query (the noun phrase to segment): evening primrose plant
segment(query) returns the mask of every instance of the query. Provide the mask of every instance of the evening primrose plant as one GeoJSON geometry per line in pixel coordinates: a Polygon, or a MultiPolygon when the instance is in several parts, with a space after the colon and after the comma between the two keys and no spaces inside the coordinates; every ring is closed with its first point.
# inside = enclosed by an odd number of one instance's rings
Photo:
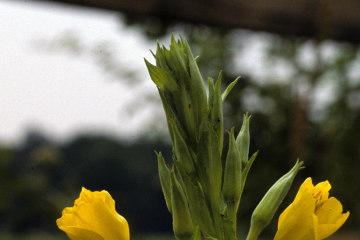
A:
{"type": "MultiPolygon", "coordinates": [[[[256,151],[249,159],[249,149],[250,137],[249,130],[250,116],[245,113],[240,131],[235,138],[234,128],[228,131],[229,143],[224,170],[222,166],[223,142],[224,133],[223,126],[223,103],[238,80],[237,78],[221,93],[221,71],[216,82],[212,78],[208,78],[208,90],[207,92],[195,59],[186,40],[181,37],[176,41],[172,34],[169,50],[158,43],[156,52],[152,53],[155,59],[156,65],[144,60],[150,75],[157,88],[164,108],[170,138],[173,148],[172,165],[166,164],[161,152],[157,154],[159,176],[167,207],[173,218],[173,230],[177,240],[199,240],[203,238],[221,240],[237,240],[237,215],[248,173],[257,155],[256,151]]],[[[349,216],[349,212],[344,214],[341,203],[333,197],[329,198],[330,183],[326,181],[313,186],[312,181],[310,177],[302,184],[294,201],[279,217],[277,231],[274,240],[321,240],[329,236],[341,227],[349,216]]],[[[56,223],[73,240],[128,240],[130,235],[127,221],[115,211],[115,204],[108,191],[94,192],[83,189],[73,208],[65,208],[63,215],[56,223]]],[[[298,171],[303,168],[301,162],[297,161],[292,169],[278,180],[268,191],[253,212],[249,231],[246,240],[256,240],[264,228],[269,224],[280,204],[286,195],[298,171]]]]}

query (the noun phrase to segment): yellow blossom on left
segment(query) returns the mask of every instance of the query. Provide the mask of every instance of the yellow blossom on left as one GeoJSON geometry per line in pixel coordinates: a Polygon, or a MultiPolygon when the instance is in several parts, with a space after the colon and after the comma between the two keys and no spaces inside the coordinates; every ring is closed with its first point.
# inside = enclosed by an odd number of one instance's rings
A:
{"type": "Polygon", "coordinates": [[[115,209],[115,202],[107,191],[104,190],[100,192],[96,191],[92,192],[84,188],[83,187],[79,198],[75,200],[74,207],[68,207],[63,210],[61,218],[56,221],[59,228],[65,232],[71,240],[130,240],[129,227],[125,218],[118,214],[115,209]]]}

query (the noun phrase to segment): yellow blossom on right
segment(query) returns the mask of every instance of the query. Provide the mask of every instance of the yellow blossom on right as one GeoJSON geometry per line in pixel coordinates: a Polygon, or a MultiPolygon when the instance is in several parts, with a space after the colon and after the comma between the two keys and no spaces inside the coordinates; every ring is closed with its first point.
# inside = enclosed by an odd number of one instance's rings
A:
{"type": "Polygon", "coordinates": [[[279,217],[278,226],[278,230],[275,236],[274,240],[321,240],[327,238],[341,227],[347,219],[350,213],[343,213],[343,208],[340,202],[335,197],[328,198],[331,187],[330,183],[328,181],[322,182],[314,186],[311,178],[307,178],[301,186],[297,194],[293,203],[289,205],[279,217]]]}

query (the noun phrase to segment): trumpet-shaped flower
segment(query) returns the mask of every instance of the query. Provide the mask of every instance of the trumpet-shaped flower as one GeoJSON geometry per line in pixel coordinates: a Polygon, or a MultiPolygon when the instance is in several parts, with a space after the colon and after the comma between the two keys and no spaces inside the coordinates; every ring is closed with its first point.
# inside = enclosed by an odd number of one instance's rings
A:
{"type": "Polygon", "coordinates": [[[335,197],[328,198],[331,187],[330,183],[328,181],[322,182],[314,186],[310,177],[304,181],[299,190],[293,203],[286,208],[279,218],[278,225],[278,230],[274,240],[321,240],[327,238],[341,227],[347,219],[350,213],[342,213],[343,208],[340,202],[335,197]]]}
{"type": "Polygon", "coordinates": [[[98,191],[92,192],[82,187],[82,191],[79,198],[75,200],[74,207],[68,207],[63,210],[61,219],[57,219],[57,226],[65,232],[71,240],[129,240],[129,228],[126,219],[117,213],[115,209],[115,202],[107,191],[98,191]]]}

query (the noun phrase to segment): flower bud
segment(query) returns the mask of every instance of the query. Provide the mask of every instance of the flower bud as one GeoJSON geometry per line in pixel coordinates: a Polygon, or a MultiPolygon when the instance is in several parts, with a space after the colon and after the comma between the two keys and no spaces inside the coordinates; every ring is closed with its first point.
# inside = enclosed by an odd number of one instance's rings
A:
{"type": "Polygon", "coordinates": [[[190,240],[194,233],[192,222],[189,210],[187,201],[183,190],[181,186],[177,180],[173,168],[170,171],[171,193],[172,212],[173,218],[173,228],[175,235],[178,240],[190,240]]]}
{"type": "Polygon", "coordinates": [[[223,188],[223,194],[224,200],[227,206],[227,214],[228,218],[232,221],[234,229],[235,229],[236,225],[236,215],[238,208],[240,200],[241,190],[241,165],[240,154],[235,143],[234,130],[233,127],[229,133],[229,149],[227,154],[225,170],[223,188]]]}
{"type": "Polygon", "coordinates": [[[242,163],[246,164],[248,161],[249,148],[250,142],[249,125],[250,117],[248,117],[248,114],[245,114],[243,120],[243,124],[241,129],[238,135],[236,140],[236,144],[240,152],[240,156],[242,163]]]}
{"type": "Polygon", "coordinates": [[[248,234],[247,240],[256,240],[259,235],[265,227],[269,224],[275,213],[280,204],[286,195],[297,173],[301,168],[302,162],[297,162],[294,167],[286,174],[277,181],[268,191],[258,205],[252,214],[250,230],[248,234]]]}

